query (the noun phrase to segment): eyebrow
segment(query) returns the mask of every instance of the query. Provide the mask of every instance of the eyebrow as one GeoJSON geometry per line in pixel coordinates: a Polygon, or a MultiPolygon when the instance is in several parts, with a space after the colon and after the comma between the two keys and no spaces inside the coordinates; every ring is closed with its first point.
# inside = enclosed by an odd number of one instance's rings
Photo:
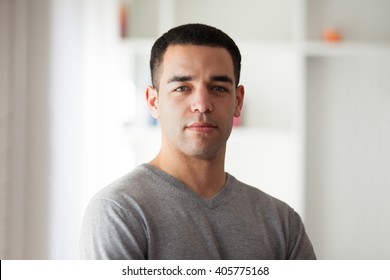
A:
{"type": "MultiPolygon", "coordinates": [[[[225,75],[215,75],[217,76],[212,76],[210,77],[210,81],[225,82],[232,84],[233,84],[233,80],[229,77],[225,75]]],[[[185,82],[193,80],[193,77],[191,76],[174,76],[168,80],[167,83],[180,82],[185,82]]]]}
{"type": "Polygon", "coordinates": [[[185,82],[190,81],[194,78],[191,76],[174,76],[168,80],[167,83],[178,82],[185,82]]]}
{"type": "Polygon", "coordinates": [[[212,81],[222,82],[226,82],[232,84],[233,84],[233,80],[229,77],[225,75],[221,75],[219,76],[213,76],[209,79],[212,81]]]}

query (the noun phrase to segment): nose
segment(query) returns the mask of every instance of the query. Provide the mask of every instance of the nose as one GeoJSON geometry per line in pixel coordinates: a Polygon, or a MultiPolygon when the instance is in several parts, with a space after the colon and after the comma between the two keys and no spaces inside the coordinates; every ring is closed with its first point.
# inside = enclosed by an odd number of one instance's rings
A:
{"type": "Polygon", "coordinates": [[[192,95],[191,105],[191,109],[193,112],[206,113],[211,112],[213,109],[211,94],[208,90],[207,87],[202,87],[195,90],[192,95]]]}

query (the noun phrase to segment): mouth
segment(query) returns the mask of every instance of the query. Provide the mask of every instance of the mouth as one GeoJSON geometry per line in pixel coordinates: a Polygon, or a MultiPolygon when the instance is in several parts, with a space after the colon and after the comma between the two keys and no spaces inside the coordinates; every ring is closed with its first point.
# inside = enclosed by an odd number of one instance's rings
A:
{"type": "Polygon", "coordinates": [[[211,123],[205,122],[194,122],[196,123],[192,123],[186,127],[189,130],[196,133],[203,134],[208,134],[214,131],[217,127],[216,125],[211,123]]]}

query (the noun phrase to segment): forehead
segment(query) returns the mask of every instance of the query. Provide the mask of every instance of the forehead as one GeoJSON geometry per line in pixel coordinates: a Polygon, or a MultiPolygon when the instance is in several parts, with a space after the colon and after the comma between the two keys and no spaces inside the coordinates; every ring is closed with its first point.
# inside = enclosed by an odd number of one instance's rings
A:
{"type": "Polygon", "coordinates": [[[192,45],[170,45],[165,52],[163,59],[163,72],[178,71],[198,71],[202,70],[209,71],[221,71],[225,74],[233,75],[234,71],[233,61],[229,52],[224,48],[220,47],[216,47],[192,45]]]}

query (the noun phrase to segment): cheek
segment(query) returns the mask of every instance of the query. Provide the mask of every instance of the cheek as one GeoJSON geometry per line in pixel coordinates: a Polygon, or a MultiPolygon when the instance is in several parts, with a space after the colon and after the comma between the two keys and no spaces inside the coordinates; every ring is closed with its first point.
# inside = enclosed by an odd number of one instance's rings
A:
{"type": "Polygon", "coordinates": [[[167,131],[171,132],[171,133],[180,129],[181,128],[181,124],[183,121],[183,116],[180,111],[178,106],[175,106],[175,104],[164,104],[160,109],[160,118],[159,118],[162,128],[167,131]]]}
{"type": "Polygon", "coordinates": [[[224,116],[225,120],[233,119],[237,111],[237,107],[235,103],[236,102],[230,102],[226,104],[225,105],[223,108],[223,112],[222,112],[224,116]]]}

